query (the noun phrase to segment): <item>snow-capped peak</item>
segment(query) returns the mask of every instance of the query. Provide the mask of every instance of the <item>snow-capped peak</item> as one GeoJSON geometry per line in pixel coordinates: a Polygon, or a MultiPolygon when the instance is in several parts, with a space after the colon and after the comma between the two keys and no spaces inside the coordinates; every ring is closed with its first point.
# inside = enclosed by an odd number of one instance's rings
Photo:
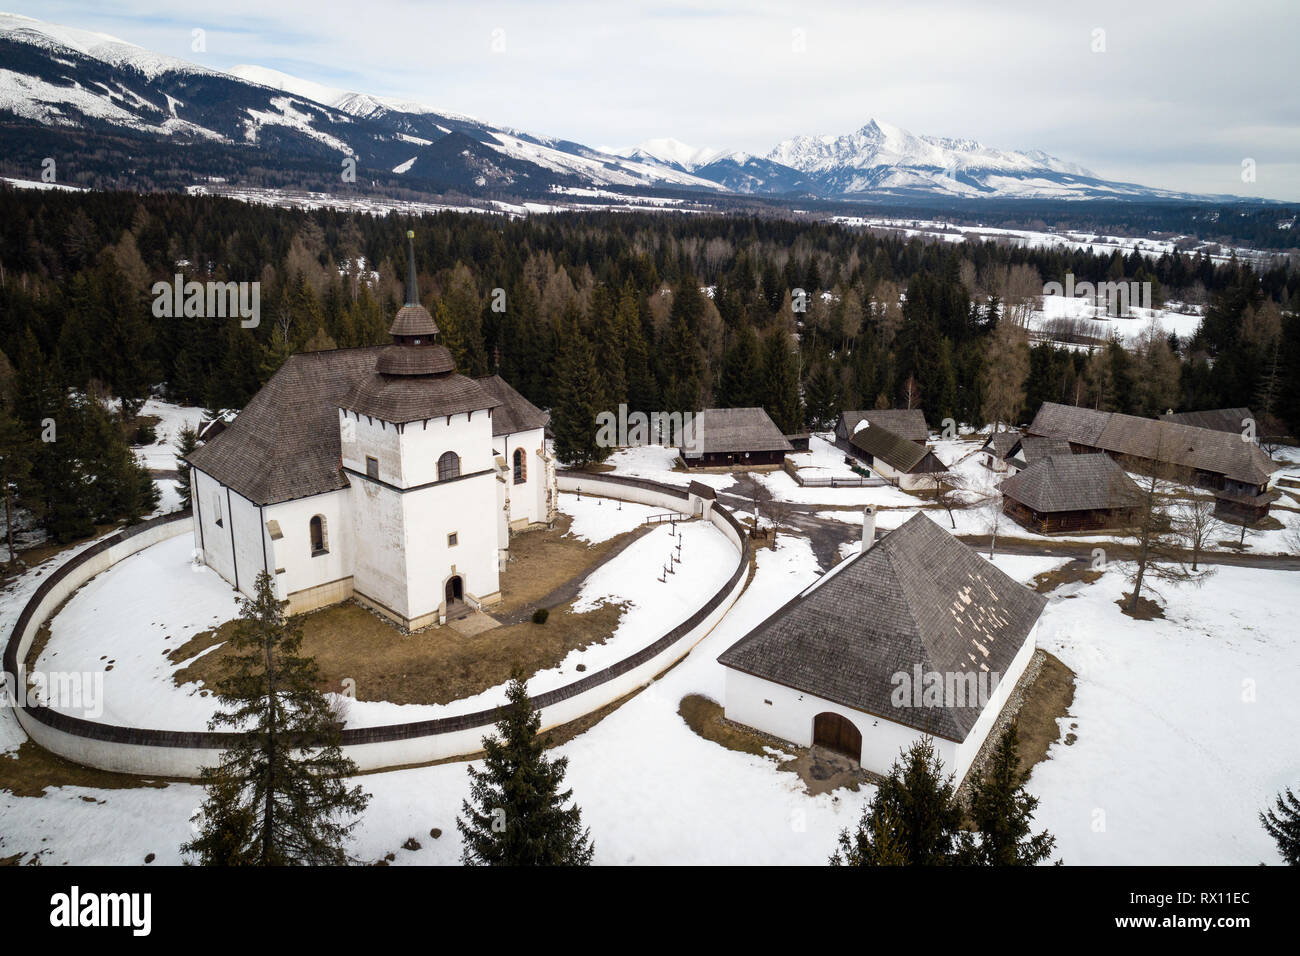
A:
{"type": "Polygon", "coordinates": [[[717,149],[692,147],[671,137],[649,139],[633,147],[611,149],[605,151],[622,157],[653,161],[677,167],[686,171],[690,171],[715,161],[724,155],[723,151],[717,149]]]}
{"type": "Polygon", "coordinates": [[[0,37],[41,47],[49,50],[66,49],[117,67],[130,67],[150,78],[169,72],[187,72],[209,74],[213,72],[195,64],[173,57],[155,53],[111,35],[49,23],[18,14],[0,12],[0,37]]]}

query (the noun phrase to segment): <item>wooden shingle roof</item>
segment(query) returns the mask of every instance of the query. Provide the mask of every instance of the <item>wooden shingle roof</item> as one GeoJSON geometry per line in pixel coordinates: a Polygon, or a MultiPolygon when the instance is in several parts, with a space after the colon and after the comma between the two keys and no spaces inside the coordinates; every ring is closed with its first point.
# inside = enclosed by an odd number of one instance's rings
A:
{"type": "Polygon", "coordinates": [[[925,444],[929,438],[928,426],[922,409],[914,409],[852,410],[841,411],[840,421],[847,435],[851,435],[859,423],[864,419],[875,425],[880,425],[909,440],[925,444]]]}
{"type": "Polygon", "coordinates": [[[549,423],[550,415],[535,406],[497,374],[480,377],[476,381],[499,403],[493,412],[493,435],[498,436],[517,433],[545,427],[549,423]]]}
{"type": "Polygon", "coordinates": [[[705,409],[695,414],[684,430],[683,448],[706,454],[721,453],[737,453],[757,451],[792,451],[791,445],[762,407],[746,408],[721,408],[705,409]]]}
{"type": "Polygon", "coordinates": [[[1026,463],[1039,459],[1059,455],[1070,455],[1072,451],[1069,442],[1064,439],[1041,436],[1028,435],[1020,438],[1014,444],[1005,454],[1006,459],[1019,458],[1026,463]]]}
{"type": "Polygon", "coordinates": [[[256,504],[265,505],[349,487],[339,465],[341,450],[338,411],[343,396],[361,376],[369,375],[382,346],[292,354],[225,430],[187,456],[189,463],[256,504]]]}
{"type": "Polygon", "coordinates": [[[961,675],[984,671],[1005,674],[1047,603],[1044,598],[1018,583],[919,513],[863,553],[832,570],[718,657],[722,665],[957,742],[965,740],[983,709],[977,701],[945,701],[937,707],[895,706],[891,698],[897,673],[912,676],[918,664],[922,672],[961,675]]]}
{"type": "Polygon", "coordinates": [[[1007,457],[1022,437],[1018,431],[1010,430],[991,432],[981,449],[990,451],[999,459],[1007,457]]]}
{"type": "Polygon", "coordinates": [[[1141,492],[1137,485],[1111,457],[1103,453],[1072,455],[1068,451],[1064,454],[1038,458],[1030,462],[1027,468],[1002,482],[1001,489],[1004,495],[1040,513],[1121,509],[1135,507],[1141,502],[1141,492]]]}
{"type": "Polygon", "coordinates": [[[1241,435],[1245,427],[1243,422],[1256,420],[1254,415],[1248,407],[1217,409],[1175,413],[1167,413],[1161,416],[1161,420],[1189,426],[1204,428],[1241,435]]]}
{"type": "Polygon", "coordinates": [[[1061,438],[1071,443],[1136,458],[1161,461],[1258,485],[1266,483],[1273,470],[1273,461],[1255,443],[1243,440],[1241,435],[1164,421],[1045,402],[1028,429],[1029,434],[1061,438]]]}
{"type": "Polygon", "coordinates": [[[940,472],[946,469],[932,451],[924,445],[909,440],[878,424],[873,423],[868,419],[852,435],[849,440],[852,446],[884,462],[899,472],[911,474],[916,473],[940,472]]]}

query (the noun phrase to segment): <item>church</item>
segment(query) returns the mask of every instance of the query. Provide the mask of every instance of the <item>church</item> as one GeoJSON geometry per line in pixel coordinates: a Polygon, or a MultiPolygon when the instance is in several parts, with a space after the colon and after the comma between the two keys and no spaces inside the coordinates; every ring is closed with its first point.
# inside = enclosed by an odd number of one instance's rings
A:
{"type": "Polygon", "coordinates": [[[508,556],[511,532],[555,521],[558,494],[554,460],[544,444],[548,417],[496,374],[476,379],[460,375],[431,315],[419,302],[412,233],[408,232],[407,298],[389,330],[391,345],[293,354],[226,429],[189,455],[195,558],[249,596],[261,571],[271,575],[277,595],[294,615],[352,598],[411,631],[500,601],[500,572],[508,556]]]}

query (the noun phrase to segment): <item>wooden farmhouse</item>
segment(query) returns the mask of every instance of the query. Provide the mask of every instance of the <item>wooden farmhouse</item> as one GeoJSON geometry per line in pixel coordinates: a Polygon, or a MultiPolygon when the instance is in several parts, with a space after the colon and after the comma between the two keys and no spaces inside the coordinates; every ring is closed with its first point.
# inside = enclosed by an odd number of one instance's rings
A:
{"type": "Polygon", "coordinates": [[[925,516],[917,514],[874,544],[874,515],[869,507],[864,516],[863,551],[828,572],[719,656],[725,668],[725,717],[801,746],[819,746],[845,754],[871,772],[886,774],[901,750],[930,735],[946,770],[963,779],[1034,653],[1037,627],[1046,600],[1005,574],[925,516]]]}
{"type": "Polygon", "coordinates": [[[842,411],[838,417],[834,430],[836,446],[850,454],[849,441],[861,421],[867,420],[874,424],[883,426],[904,438],[922,444],[927,444],[929,439],[929,430],[923,411],[918,408],[912,409],[854,410],[842,411]]]}
{"type": "Polygon", "coordinates": [[[1004,472],[1007,468],[1007,462],[1006,457],[1021,437],[1019,431],[1006,430],[992,432],[981,447],[980,452],[980,462],[986,467],[995,472],[1004,472]]]}
{"type": "Polygon", "coordinates": [[[1165,421],[1045,402],[1027,430],[1027,434],[1066,440],[1074,453],[1105,452],[1129,470],[1145,472],[1158,469],[1171,472],[1170,478],[1213,491],[1216,501],[1216,515],[1226,520],[1252,523],[1268,515],[1269,504],[1279,496],[1268,487],[1275,463],[1254,441],[1245,440],[1241,434],[1165,421]]]}
{"type": "Polygon", "coordinates": [[[927,446],[903,437],[882,425],[872,423],[869,419],[863,419],[856,427],[849,441],[849,453],[859,459],[879,475],[906,490],[918,490],[931,487],[936,476],[948,470],[927,446]]]}
{"type": "Polygon", "coordinates": [[[1141,491],[1125,471],[1110,457],[1102,453],[1073,455],[1067,451],[1063,454],[1037,458],[1025,468],[1002,482],[1003,512],[1028,529],[1044,534],[1130,527],[1141,502],[1141,491]]]}
{"type": "Polygon", "coordinates": [[[793,446],[762,408],[707,408],[695,414],[683,430],[683,438],[680,453],[687,467],[743,469],[761,467],[779,467],[793,446]]]}
{"type": "Polygon", "coordinates": [[[1036,460],[1058,455],[1071,455],[1072,451],[1068,442],[1062,439],[1029,435],[1018,438],[1004,456],[1005,469],[1009,475],[1022,471],[1036,460]]]}

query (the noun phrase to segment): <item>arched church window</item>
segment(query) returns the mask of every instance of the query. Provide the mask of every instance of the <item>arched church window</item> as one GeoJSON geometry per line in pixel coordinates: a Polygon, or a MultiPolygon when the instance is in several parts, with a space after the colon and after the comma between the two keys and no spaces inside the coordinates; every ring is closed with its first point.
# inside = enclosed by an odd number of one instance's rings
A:
{"type": "Polygon", "coordinates": [[[517,484],[525,482],[526,478],[526,456],[523,448],[517,448],[513,454],[513,481],[517,484]]]}
{"type": "Polygon", "coordinates": [[[325,518],[321,515],[311,517],[309,524],[312,556],[328,553],[325,518]]]}
{"type": "Polygon", "coordinates": [[[456,453],[449,451],[441,455],[437,464],[437,471],[438,481],[444,481],[459,477],[460,473],[460,459],[456,453]]]}

